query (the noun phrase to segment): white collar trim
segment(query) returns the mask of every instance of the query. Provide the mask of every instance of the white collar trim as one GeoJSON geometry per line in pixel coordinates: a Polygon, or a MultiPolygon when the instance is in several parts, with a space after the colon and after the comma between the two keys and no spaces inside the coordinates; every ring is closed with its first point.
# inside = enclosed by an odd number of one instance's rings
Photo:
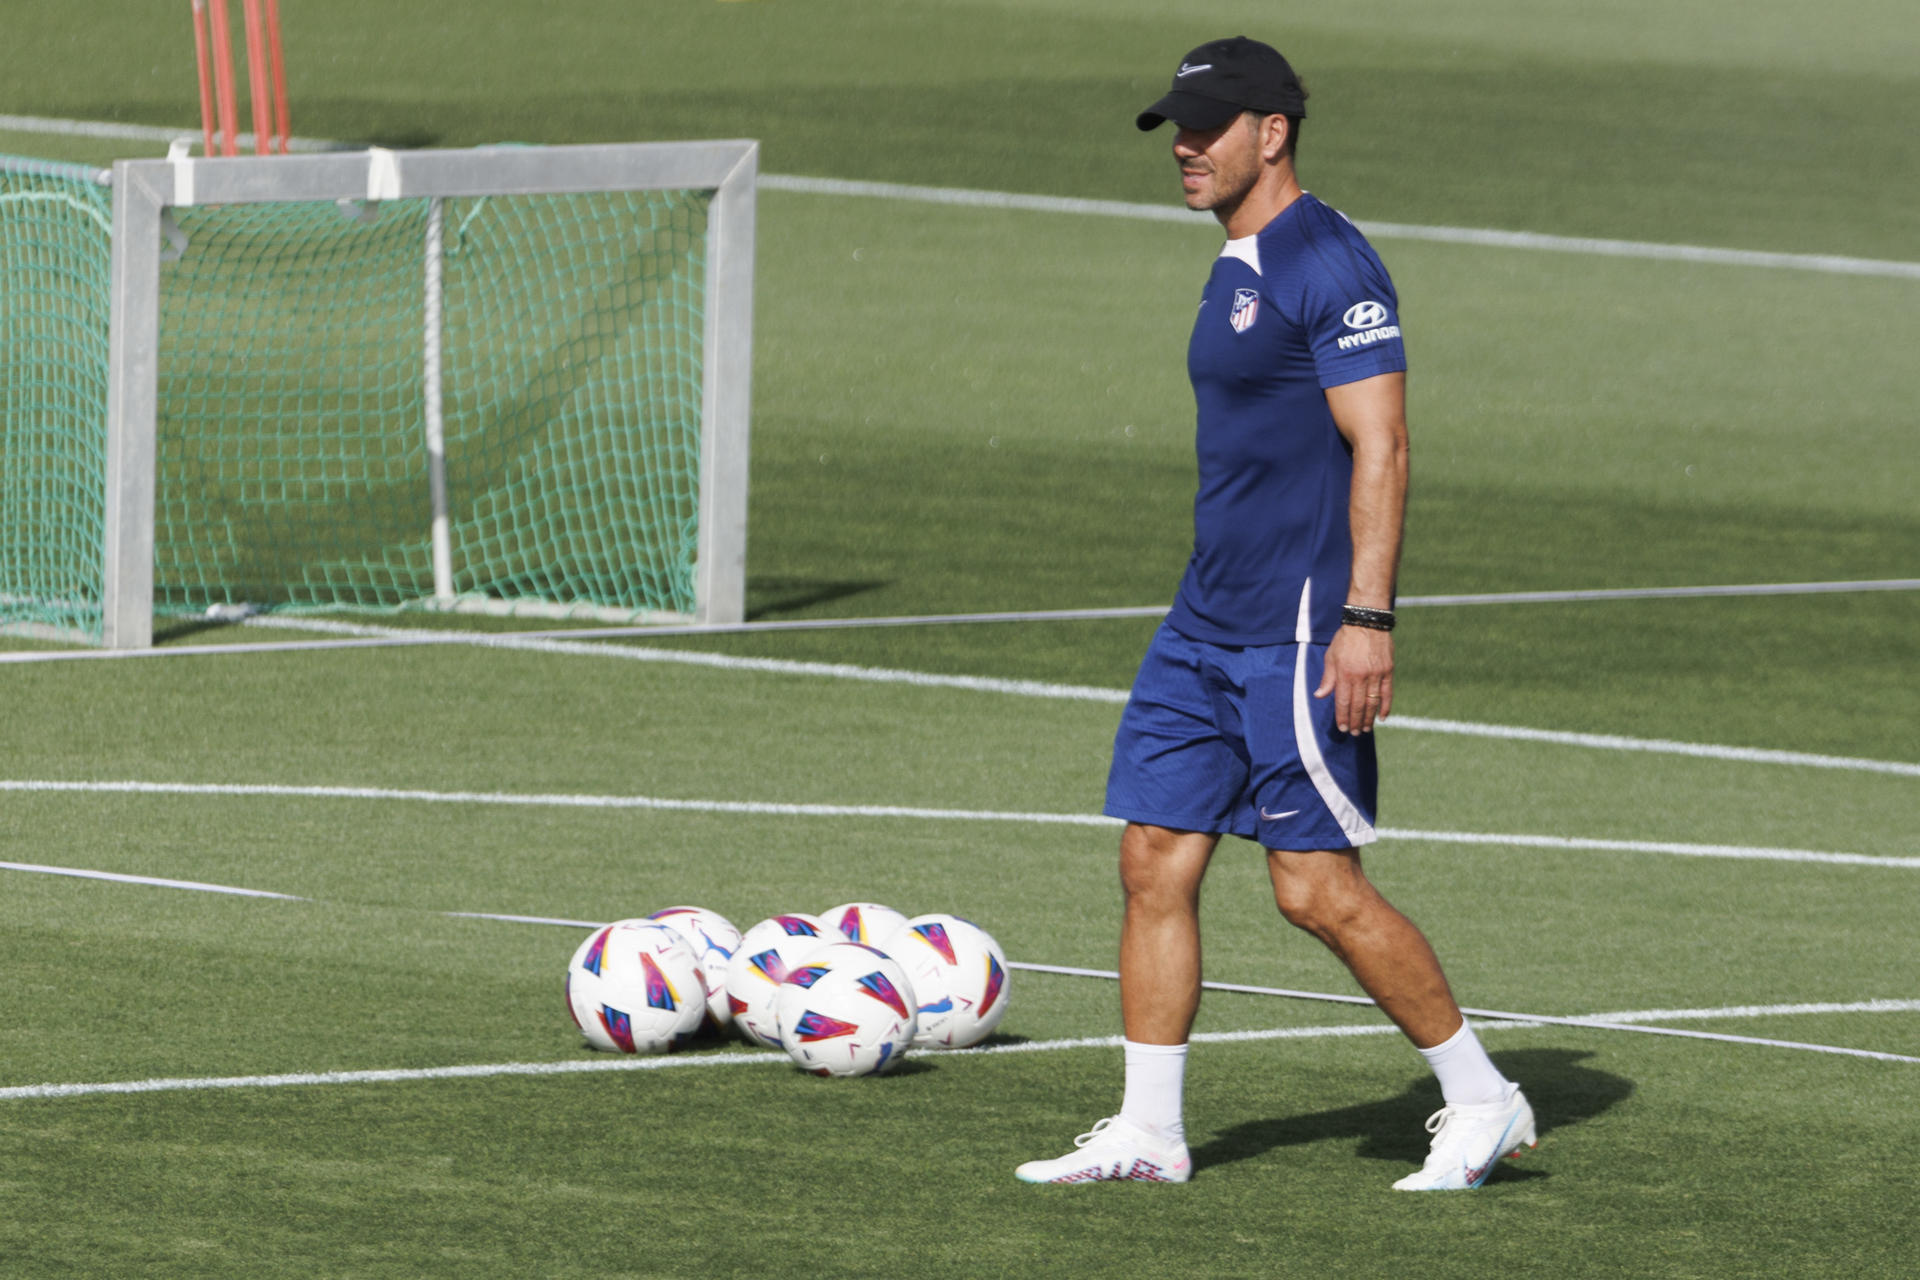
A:
{"type": "Polygon", "coordinates": [[[1256,234],[1227,240],[1219,256],[1239,259],[1252,268],[1256,274],[1263,275],[1256,234]]]}

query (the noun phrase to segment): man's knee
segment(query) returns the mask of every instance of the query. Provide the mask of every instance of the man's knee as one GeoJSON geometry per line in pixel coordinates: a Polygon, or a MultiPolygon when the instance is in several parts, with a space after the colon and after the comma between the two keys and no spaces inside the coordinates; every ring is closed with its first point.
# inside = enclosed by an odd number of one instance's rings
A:
{"type": "Polygon", "coordinates": [[[1349,855],[1334,853],[1299,854],[1270,851],[1268,857],[1276,904],[1286,922],[1325,940],[1339,936],[1361,914],[1376,895],[1349,855]]]}
{"type": "Polygon", "coordinates": [[[1297,878],[1275,882],[1275,902],[1283,918],[1290,924],[1311,933],[1319,933],[1328,913],[1326,898],[1313,883],[1297,878]]]}
{"type": "Polygon", "coordinates": [[[1198,833],[1182,832],[1139,824],[1129,824],[1121,840],[1119,868],[1123,891],[1130,905],[1181,904],[1195,900],[1211,854],[1213,837],[1198,833]]]}

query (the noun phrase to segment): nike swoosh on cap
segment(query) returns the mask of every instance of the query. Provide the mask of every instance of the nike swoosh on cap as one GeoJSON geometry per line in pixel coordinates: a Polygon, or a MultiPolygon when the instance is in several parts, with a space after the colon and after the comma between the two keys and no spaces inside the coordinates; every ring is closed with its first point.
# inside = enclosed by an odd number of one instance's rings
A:
{"type": "Polygon", "coordinates": [[[1176,79],[1200,72],[1212,69],[1213,64],[1202,64],[1192,65],[1183,63],[1176,73],[1176,79]]]}

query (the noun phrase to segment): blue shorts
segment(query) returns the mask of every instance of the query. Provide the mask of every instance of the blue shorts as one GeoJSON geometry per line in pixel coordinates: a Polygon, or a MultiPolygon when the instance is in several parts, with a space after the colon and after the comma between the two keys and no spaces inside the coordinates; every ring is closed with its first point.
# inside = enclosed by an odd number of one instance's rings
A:
{"type": "Polygon", "coordinates": [[[1334,699],[1312,697],[1322,676],[1327,645],[1311,643],[1224,646],[1193,640],[1163,624],[1148,647],[1117,732],[1104,812],[1111,817],[1173,829],[1238,835],[1279,850],[1334,850],[1361,846],[1376,839],[1377,767],[1372,734],[1344,734],[1334,727],[1334,699]]]}

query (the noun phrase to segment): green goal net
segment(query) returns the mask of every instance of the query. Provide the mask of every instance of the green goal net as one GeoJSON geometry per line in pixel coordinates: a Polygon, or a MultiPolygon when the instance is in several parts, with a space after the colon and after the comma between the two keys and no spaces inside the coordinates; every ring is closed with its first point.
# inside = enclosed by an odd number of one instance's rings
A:
{"type": "Polygon", "coordinates": [[[714,190],[697,186],[529,192],[526,171],[565,187],[573,170],[514,150],[521,178],[492,193],[300,199],[316,181],[297,173],[284,199],[221,199],[211,179],[238,176],[243,161],[200,162],[197,183],[155,181],[158,235],[112,295],[109,193],[90,172],[0,160],[0,388],[6,468],[0,623],[103,639],[114,593],[105,495],[127,489],[110,472],[108,315],[126,309],[122,370],[134,481],[151,474],[151,517],[129,504],[120,553],[152,571],[147,615],[252,609],[437,608],[642,620],[715,617],[702,560],[744,553],[712,542],[714,392],[710,284],[714,190]]]}
{"type": "Polygon", "coordinates": [[[96,170],[22,160],[0,159],[0,622],[35,632],[99,638],[105,506],[103,487],[110,299],[111,199],[96,170]]]}

